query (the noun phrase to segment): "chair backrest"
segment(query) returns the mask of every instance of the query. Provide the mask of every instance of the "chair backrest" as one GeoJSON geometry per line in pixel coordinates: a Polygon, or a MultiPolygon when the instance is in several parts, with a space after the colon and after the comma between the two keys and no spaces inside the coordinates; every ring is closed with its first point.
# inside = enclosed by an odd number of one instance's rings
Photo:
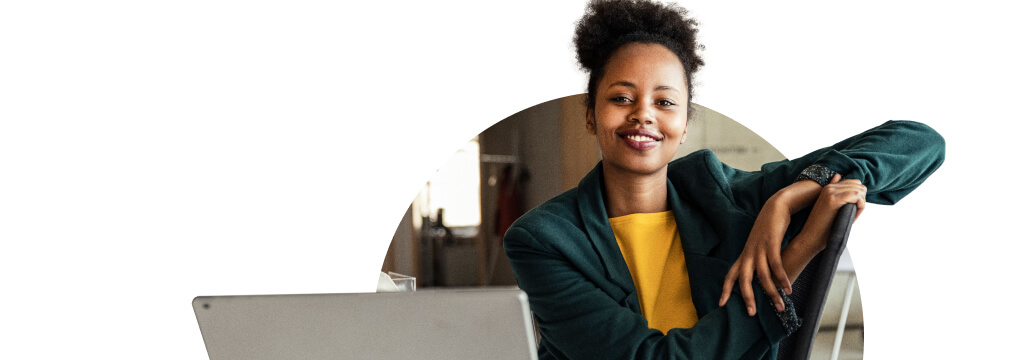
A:
{"type": "Polygon", "coordinates": [[[799,315],[803,320],[802,326],[794,333],[780,343],[777,360],[805,360],[809,358],[819,325],[825,302],[840,256],[845,248],[856,211],[856,204],[846,204],[839,211],[833,224],[826,248],[817,255],[804,269],[802,273],[792,285],[792,292],[790,296],[799,315]]]}

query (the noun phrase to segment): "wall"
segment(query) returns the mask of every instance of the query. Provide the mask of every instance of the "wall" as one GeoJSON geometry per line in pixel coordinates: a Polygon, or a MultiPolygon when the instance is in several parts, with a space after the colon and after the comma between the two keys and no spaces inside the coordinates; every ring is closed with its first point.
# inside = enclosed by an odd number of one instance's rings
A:
{"type": "Polygon", "coordinates": [[[552,100],[521,111],[499,122],[481,133],[479,138],[481,154],[510,156],[516,159],[516,163],[481,163],[481,212],[482,220],[481,229],[487,249],[488,268],[492,274],[487,283],[491,285],[509,285],[515,282],[502,247],[500,238],[494,233],[497,193],[502,169],[507,165],[511,165],[518,171],[526,170],[530,173],[529,180],[523,183],[523,209],[530,209],[537,206],[561,192],[562,172],[562,162],[558,146],[551,146],[560,142],[561,126],[561,106],[559,100],[552,100]]]}

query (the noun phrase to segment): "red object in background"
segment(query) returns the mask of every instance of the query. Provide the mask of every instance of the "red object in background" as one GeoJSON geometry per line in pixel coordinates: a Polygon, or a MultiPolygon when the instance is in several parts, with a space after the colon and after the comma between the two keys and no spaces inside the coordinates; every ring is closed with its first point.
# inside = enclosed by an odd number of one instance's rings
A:
{"type": "Polygon", "coordinates": [[[514,171],[514,166],[509,164],[504,167],[498,185],[497,209],[495,213],[495,234],[499,236],[500,242],[503,245],[503,237],[508,228],[524,213],[523,196],[524,188],[523,190],[524,183],[529,180],[529,174],[527,170],[522,169],[516,178],[514,171]]]}

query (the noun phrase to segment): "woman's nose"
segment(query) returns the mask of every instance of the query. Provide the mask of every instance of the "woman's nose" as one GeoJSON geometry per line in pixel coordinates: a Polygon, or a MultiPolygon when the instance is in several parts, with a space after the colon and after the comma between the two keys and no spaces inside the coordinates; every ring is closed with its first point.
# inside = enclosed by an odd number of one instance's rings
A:
{"type": "Polygon", "coordinates": [[[647,104],[637,103],[631,115],[630,113],[630,120],[642,124],[650,124],[654,122],[655,118],[653,115],[653,111],[652,106],[647,104]]]}

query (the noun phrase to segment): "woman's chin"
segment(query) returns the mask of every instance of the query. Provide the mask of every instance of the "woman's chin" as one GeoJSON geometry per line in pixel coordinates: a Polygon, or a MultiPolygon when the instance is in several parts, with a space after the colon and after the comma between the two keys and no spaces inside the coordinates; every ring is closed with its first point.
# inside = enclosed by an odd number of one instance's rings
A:
{"type": "Polygon", "coordinates": [[[630,163],[616,164],[612,163],[611,166],[616,172],[641,176],[656,174],[666,169],[667,163],[655,162],[628,162],[630,163]]]}

